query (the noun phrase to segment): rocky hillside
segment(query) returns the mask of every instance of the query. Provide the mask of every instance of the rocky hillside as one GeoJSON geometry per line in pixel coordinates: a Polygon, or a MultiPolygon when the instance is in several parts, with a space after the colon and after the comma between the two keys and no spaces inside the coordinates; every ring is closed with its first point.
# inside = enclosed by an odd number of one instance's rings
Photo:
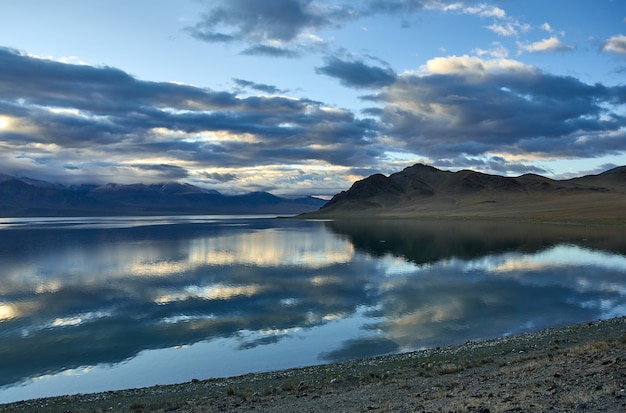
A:
{"type": "Polygon", "coordinates": [[[336,195],[314,215],[322,216],[367,215],[396,216],[417,216],[494,217],[547,219],[552,220],[561,218],[566,220],[577,219],[585,220],[593,215],[603,218],[626,220],[626,167],[619,167],[597,175],[591,175],[568,180],[555,180],[533,174],[527,174],[516,177],[507,177],[466,170],[456,172],[446,171],[422,164],[418,164],[388,176],[376,174],[355,183],[351,188],[336,195]]]}

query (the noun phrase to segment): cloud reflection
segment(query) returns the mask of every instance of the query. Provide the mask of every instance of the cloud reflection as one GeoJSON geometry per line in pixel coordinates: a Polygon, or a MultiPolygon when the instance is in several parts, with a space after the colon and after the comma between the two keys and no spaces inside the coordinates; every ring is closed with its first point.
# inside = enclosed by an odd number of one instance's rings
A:
{"type": "MultiPolygon", "coordinates": [[[[357,221],[331,222],[328,226],[349,239],[357,248],[379,258],[379,270],[388,276],[375,283],[377,306],[374,314],[385,318],[372,326],[381,337],[393,341],[402,351],[458,343],[473,339],[489,338],[542,328],[617,316],[626,315],[626,258],[623,253],[625,244],[619,228],[566,227],[526,224],[522,225],[483,223],[385,221],[381,220],[364,225],[357,221]],[[386,262],[387,270],[381,269],[386,262]]],[[[340,360],[344,350],[355,347],[354,339],[348,339],[334,360],[340,360]]]]}
{"type": "Polygon", "coordinates": [[[239,286],[231,286],[220,284],[208,286],[205,287],[193,286],[185,287],[182,293],[164,295],[159,297],[154,301],[158,304],[166,304],[177,301],[183,301],[188,299],[219,300],[228,300],[240,296],[250,297],[259,293],[263,288],[257,285],[239,286]]]}
{"type": "Polygon", "coordinates": [[[379,221],[364,223],[281,220],[242,220],[239,225],[205,224],[69,230],[10,230],[11,237],[0,238],[0,265],[7,270],[0,275],[0,357],[3,361],[0,387],[48,374],[100,364],[114,365],[146,350],[177,347],[218,339],[230,339],[237,351],[271,347],[295,335],[305,341],[318,327],[344,323],[358,323],[358,335],[343,329],[324,340],[334,348],[319,351],[319,360],[330,361],[448,344],[612,316],[626,314],[626,247],[620,229],[603,229],[481,223],[379,221]]]}

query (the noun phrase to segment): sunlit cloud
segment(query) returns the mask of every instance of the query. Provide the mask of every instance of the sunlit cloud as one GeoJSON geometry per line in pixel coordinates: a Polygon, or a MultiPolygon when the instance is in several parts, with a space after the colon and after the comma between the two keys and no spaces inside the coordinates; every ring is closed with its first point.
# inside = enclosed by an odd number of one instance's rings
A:
{"type": "MultiPolygon", "coordinates": [[[[377,156],[367,148],[376,125],[375,120],[359,118],[350,111],[310,100],[283,96],[241,96],[234,92],[213,91],[179,83],[141,81],[120,70],[108,67],[81,66],[34,58],[9,49],[0,49],[0,58],[10,70],[0,78],[3,94],[1,104],[3,121],[0,130],[0,145],[6,173],[20,175],[30,170],[27,176],[65,183],[153,183],[199,177],[208,164],[239,171],[255,168],[256,180],[238,180],[238,191],[272,190],[281,189],[283,193],[298,193],[312,186],[327,194],[335,194],[338,184],[328,185],[321,176],[316,184],[300,187],[297,180],[286,186],[273,180],[279,175],[271,165],[295,165],[305,170],[320,162],[333,166],[371,163],[377,156]],[[28,73],[40,73],[37,82],[24,78],[28,73]]],[[[248,87],[276,91],[272,86],[238,79],[239,83],[248,87]]],[[[206,181],[205,185],[220,185],[206,181]]],[[[306,179],[312,182],[315,174],[306,179]]]]}
{"type": "Polygon", "coordinates": [[[626,35],[617,35],[608,39],[602,46],[602,50],[606,52],[611,52],[623,55],[626,55],[626,35]]]}
{"type": "Polygon", "coordinates": [[[2,322],[10,320],[19,317],[19,313],[15,306],[10,304],[0,303],[0,322],[2,322]]]}
{"type": "Polygon", "coordinates": [[[314,236],[295,232],[273,231],[267,230],[233,237],[207,238],[195,240],[191,245],[190,252],[190,262],[205,265],[223,265],[238,264],[253,265],[262,267],[267,266],[290,265],[311,268],[317,268],[333,264],[349,262],[352,258],[354,253],[353,247],[348,242],[337,240],[328,240],[324,243],[319,243],[318,238],[314,236]]]}
{"type": "Polygon", "coordinates": [[[316,276],[311,278],[311,284],[315,286],[321,286],[335,284],[339,284],[341,283],[341,279],[340,277],[328,276],[316,276]]]}
{"type": "Polygon", "coordinates": [[[464,12],[468,14],[473,14],[478,15],[482,17],[492,17],[500,19],[506,18],[506,12],[501,8],[483,3],[473,6],[468,6],[463,9],[464,12]]]}
{"type": "Polygon", "coordinates": [[[188,286],[181,292],[168,293],[155,298],[154,302],[158,304],[163,305],[179,301],[183,301],[191,299],[214,300],[228,300],[240,296],[250,297],[261,292],[265,288],[258,285],[235,286],[229,285],[218,284],[216,285],[206,286],[202,287],[198,286],[188,286]]]}
{"type": "MultiPolygon", "coordinates": [[[[437,164],[468,165],[471,159],[485,158],[502,164],[499,170],[505,170],[505,158],[495,159],[501,154],[518,155],[527,159],[588,157],[589,152],[582,149],[592,146],[599,156],[626,150],[621,112],[623,103],[611,93],[620,93],[617,86],[609,94],[603,85],[588,85],[574,78],[547,74],[534,67],[513,59],[487,59],[477,56],[462,55],[430,59],[419,71],[408,71],[399,75],[394,83],[367,98],[383,106],[379,113],[382,123],[386,125],[385,144],[396,147],[397,152],[409,151],[433,159],[438,159],[437,164]]],[[[507,169],[515,172],[523,172],[519,163],[507,169]]]]}
{"type": "Polygon", "coordinates": [[[513,36],[518,34],[519,27],[515,25],[510,23],[502,24],[495,24],[495,23],[486,27],[500,36],[513,36]]]}
{"type": "Polygon", "coordinates": [[[466,76],[483,76],[491,73],[514,72],[520,72],[533,73],[537,71],[533,67],[512,59],[493,59],[489,60],[474,56],[462,55],[464,56],[455,56],[436,58],[431,59],[426,63],[425,68],[429,74],[460,74],[466,76]]]}
{"type": "Polygon", "coordinates": [[[0,116],[0,130],[3,129],[7,129],[11,127],[12,122],[10,117],[6,116],[0,116]]]}
{"type": "Polygon", "coordinates": [[[78,326],[84,323],[92,322],[103,318],[110,317],[110,313],[97,311],[98,312],[90,312],[73,316],[67,317],[57,318],[51,322],[48,328],[69,327],[73,327],[78,326]]]}
{"type": "Polygon", "coordinates": [[[519,50],[531,53],[542,52],[556,52],[571,51],[575,49],[574,45],[565,44],[559,39],[555,36],[552,37],[530,44],[518,42],[518,46],[519,50]]]}

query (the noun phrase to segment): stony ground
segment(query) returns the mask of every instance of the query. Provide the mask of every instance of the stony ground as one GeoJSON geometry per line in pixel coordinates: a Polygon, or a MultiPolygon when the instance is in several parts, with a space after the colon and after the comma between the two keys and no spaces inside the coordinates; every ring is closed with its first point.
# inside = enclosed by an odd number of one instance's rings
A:
{"type": "Polygon", "coordinates": [[[35,400],[0,406],[0,412],[249,412],[545,412],[626,412],[626,317],[611,320],[482,342],[470,342],[465,345],[335,364],[216,380],[195,381],[178,385],[35,400]]]}

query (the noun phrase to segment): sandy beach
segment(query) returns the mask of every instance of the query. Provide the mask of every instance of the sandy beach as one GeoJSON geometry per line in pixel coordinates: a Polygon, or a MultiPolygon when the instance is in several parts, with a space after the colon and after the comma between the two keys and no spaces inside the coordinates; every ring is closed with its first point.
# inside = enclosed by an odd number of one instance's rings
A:
{"type": "Polygon", "coordinates": [[[0,412],[293,412],[533,412],[557,411],[610,412],[626,411],[626,317],[490,340],[471,342],[461,345],[340,363],[221,379],[197,380],[182,384],[91,394],[75,395],[25,401],[0,406],[0,412]]]}

